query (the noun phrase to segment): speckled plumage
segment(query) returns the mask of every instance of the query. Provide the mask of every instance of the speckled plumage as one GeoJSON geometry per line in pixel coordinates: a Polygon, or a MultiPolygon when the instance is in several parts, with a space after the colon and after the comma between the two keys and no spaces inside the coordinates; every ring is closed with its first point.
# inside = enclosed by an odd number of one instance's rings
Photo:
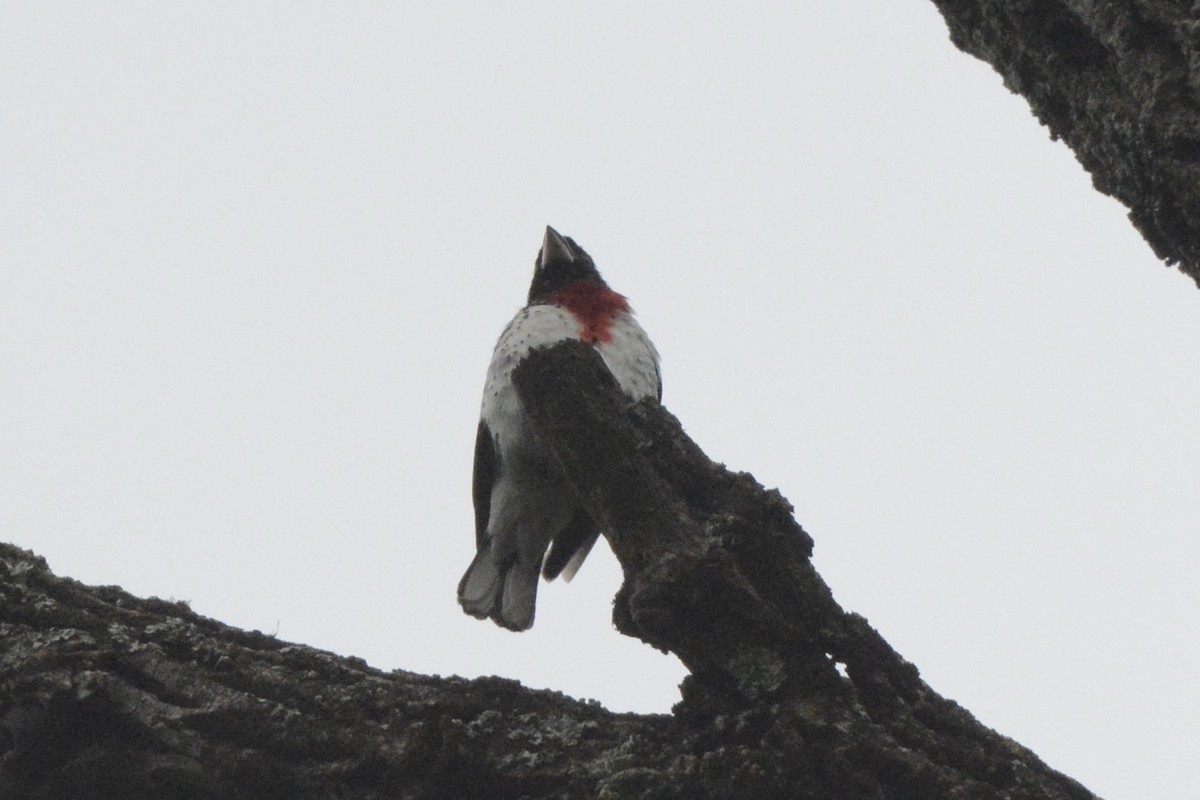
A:
{"type": "Polygon", "coordinates": [[[496,346],[485,382],[475,456],[474,492],[477,554],[459,584],[458,598],[465,612],[516,631],[532,626],[539,571],[549,580],[561,573],[569,581],[596,540],[598,532],[552,454],[538,443],[512,383],[512,371],[531,350],[571,339],[589,342],[597,349],[622,390],[633,400],[662,395],[657,352],[622,296],[607,287],[586,252],[548,226],[538,258],[528,304],[507,324],[496,346]]]}

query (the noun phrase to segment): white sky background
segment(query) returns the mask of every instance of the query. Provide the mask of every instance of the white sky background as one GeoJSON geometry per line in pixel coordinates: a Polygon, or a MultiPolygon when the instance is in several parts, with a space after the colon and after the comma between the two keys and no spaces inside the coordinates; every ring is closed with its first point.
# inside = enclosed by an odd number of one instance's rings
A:
{"type": "Polygon", "coordinates": [[[873,1],[722,10],[676,5],[480,4],[476,5],[4,4],[0,59],[0,536],[44,555],[58,574],[188,601],[202,614],[391,667],[438,674],[499,674],[628,710],[665,712],[678,697],[679,663],[613,631],[609,617],[620,570],[601,546],[572,585],[543,585],[535,630],[516,636],[461,614],[453,590],[474,549],[469,477],[483,373],[499,331],[523,300],[545,223],[588,248],[612,286],[630,297],[664,357],[665,402],[709,455],[784,491],[816,543],[815,563],[844,606],[864,614],[937,690],[1107,798],[1192,798],[1200,699],[1195,669],[1200,652],[1196,396],[1200,396],[1200,294],[1189,279],[1158,264],[1117,203],[1092,191],[1089,178],[987,66],[955,51],[932,4],[873,1]]]}

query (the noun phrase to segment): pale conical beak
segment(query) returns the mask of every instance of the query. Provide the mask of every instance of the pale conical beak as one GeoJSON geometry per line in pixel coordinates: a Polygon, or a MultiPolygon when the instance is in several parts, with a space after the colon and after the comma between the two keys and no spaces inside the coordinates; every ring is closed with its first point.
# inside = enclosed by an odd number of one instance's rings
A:
{"type": "Polygon", "coordinates": [[[559,261],[570,263],[575,260],[570,247],[566,240],[551,227],[547,225],[540,256],[539,266],[543,267],[552,262],[559,261]]]}

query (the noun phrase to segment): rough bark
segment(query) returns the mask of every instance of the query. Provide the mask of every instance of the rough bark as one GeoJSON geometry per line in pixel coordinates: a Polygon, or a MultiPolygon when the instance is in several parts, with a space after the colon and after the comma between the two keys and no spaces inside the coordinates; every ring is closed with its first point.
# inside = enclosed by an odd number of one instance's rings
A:
{"type": "Polygon", "coordinates": [[[629,405],[592,349],[568,345],[532,355],[517,371],[518,387],[538,426],[606,530],[626,575],[613,612],[619,630],[678,654],[691,671],[673,715],[625,715],[497,678],[468,680],[372,670],[361,661],[231,628],[194,614],[183,604],[135,598],[114,587],[90,587],[52,575],[41,558],[0,544],[0,799],[35,798],[651,798],[1089,798],[1093,795],[1016,743],[980,725],[964,709],[934,693],[861,617],[841,611],[808,559],[813,545],[782,496],[708,460],[669,413],[651,402],[629,405]]]}
{"type": "Polygon", "coordinates": [[[1027,99],[1035,115],[1073,150],[1081,164],[1091,173],[1095,188],[1118,199],[1130,209],[1129,217],[1159,258],[1178,267],[1200,284],[1200,4],[1163,0],[934,0],[947,22],[954,45],[994,66],[1009,89],[1027,99]]]}

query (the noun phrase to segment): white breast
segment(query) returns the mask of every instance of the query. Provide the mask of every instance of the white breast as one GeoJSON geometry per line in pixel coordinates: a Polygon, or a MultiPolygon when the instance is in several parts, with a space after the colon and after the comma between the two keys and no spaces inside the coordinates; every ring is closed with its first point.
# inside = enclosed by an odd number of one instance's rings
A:
{"type": "MultiPolygon", "coordinates": [[[[523,416],[512,382],[512,371],[532,349],[553,345],[564,340],[580,338],[579,323],[569,311],[555,305],[534,305],[524,309],[516,315],[502,333],[493,354],[483,395],[481,414],[495,433],[506,439],[499,429],[516,422],[515,418],[523,416]]],[[[659,396],[658,354],[645,332],[630,313],[620,313],[613,323],[611,341],[598,343],[597,348],[621,389],[634,400],[659,396]]]]}
{"type": "Polygon", "coordinates": [[[598,350],[623,391],[633,399],[638,400],[648,397],[658,398],[660,386],[659,356],[648,336],[631,313],[623,312],[614,321],[611,329],[612,337],[610,341],[598,343],[598,350]]]}

